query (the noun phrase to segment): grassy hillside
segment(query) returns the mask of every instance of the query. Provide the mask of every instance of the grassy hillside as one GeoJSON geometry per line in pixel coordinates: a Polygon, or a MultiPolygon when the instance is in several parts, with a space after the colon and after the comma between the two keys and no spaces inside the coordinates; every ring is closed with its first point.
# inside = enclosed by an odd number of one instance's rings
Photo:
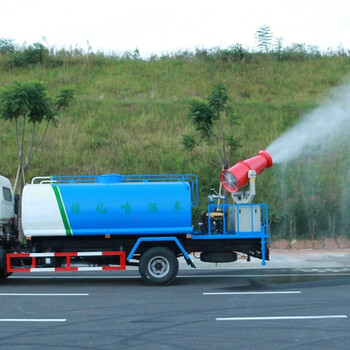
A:
{"type": "MultiPolygon", "coordinates": [[[[202,51],[195,54],[181,53],[175,55],[144,60],[130,54],[123,57],[108,57],[93,54],[83,55],[79,52],[45,53],[45,57],[35,62],[16,63],[13,52],[0,54],[0,88],[10,84],[16,79],[20,81],[40,80],[47,84],[50,95],[55,96],[62,86],[75,85],[75,102],[72,108],[60,117],[58,127],[49,129],[46,140],[33,161],[29,176],[119,173],[194,173],[199,176],[201,197],[200,211],[206,206],[206,198],[213,186],[218,189],[220,168],[213,166],[216,152],[204,142],[192,152],[185,152],[182,145],[182,134],[194,134],[193,127],[188,119],[189,99],[208,97],[214,83],[224,82],[236,112],[240,117],[240,122],[235,131],[242,145],[230,163],[253,156],[297,121],[300,115],[310,110],[322,102],[329,89],[341,83],[350,73],[350,58],[344,53],[329,55],[301,55],[281,57],[277,54],[244,53],[237,56],[237,50],[231,52],[217,51],[213,53],[202,51]]],[[[313,236],[308,219],[296,220],[294,216],[282,209],[280,190],[281,171],[278,167],[259,176],[257,183],[258,189],[258,200],[269,203],[273,229],[276,235],[283,237],[298,236],[313,236]]],[[[17,163],[13,125],[0,120],[0,173],[13,179],[17,169],[17,163]]],[[[348,234],[349,223],[341,222],[341,210],[333,208],[337,229],[335,233],[321,227],[316,229],[316,234],[348,234]]],[[[296,188],[290,186],[292,193],[296,188]]]]}

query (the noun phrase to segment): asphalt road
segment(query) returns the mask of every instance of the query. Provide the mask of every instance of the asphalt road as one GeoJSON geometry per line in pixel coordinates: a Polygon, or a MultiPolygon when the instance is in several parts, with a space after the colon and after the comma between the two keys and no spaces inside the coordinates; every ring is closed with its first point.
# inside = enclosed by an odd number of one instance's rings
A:
{"type": "Polygon", "coordinates": [[[178,277],[170,287],[151,287],[144,284],[135,270],[117,272],[44,275],[14,274],[0,284],[0,349],[186,349],[350,349],[350,269],[345,267],[331,270],[323,269],[254,269],[244,270],[214,269],[180,270],[178,277]]]}

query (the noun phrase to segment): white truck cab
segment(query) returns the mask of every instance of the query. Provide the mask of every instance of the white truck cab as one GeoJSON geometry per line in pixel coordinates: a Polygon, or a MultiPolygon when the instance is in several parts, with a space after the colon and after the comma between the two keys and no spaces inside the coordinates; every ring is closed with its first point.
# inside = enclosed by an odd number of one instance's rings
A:
{"type": "Polygon", "coordinates": [[[5,177],[0,175],[0,231],[1,233],[1,228],[6,226],[8,225],[11,218],[13,218],[14,214],[14,198],[11,183],[9,179],[5,177]]]}

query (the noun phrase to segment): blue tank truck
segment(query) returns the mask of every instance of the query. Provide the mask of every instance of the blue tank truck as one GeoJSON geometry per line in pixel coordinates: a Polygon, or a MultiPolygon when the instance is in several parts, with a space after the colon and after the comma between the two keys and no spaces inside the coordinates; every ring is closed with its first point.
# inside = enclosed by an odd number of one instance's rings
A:
{"type": "Polygon", "coordinates": [[[196,175],[128,175],[110,174],[98,176],[85,176],[37,177],[24,187],[22,195],[21,218],[24,239],[19,240],[15,206],[10,180],[0,175],[0,277],[5,278],[14,273],[80,271],[125,270],[128,265],[138,266],[140,275],[145,282],[152,285],[168,285],[175,279],[178,271],[178,258],[182,256],[190,266],[196,267],[190,256],[197,256],[204,262],[232,262],[237,260],[237,252],[261,259],[264,266],[269,257],[267,245],[269,237],[268,226],[268,210],[266,204],[251,204],[255,194],[255,177],[264,169],[272,166],[272,157],[265,151],[260,151],[257,156],[241,162],[220,174],[221,184],[227,193],[231,193],[234,204],[227,204],[227,196],[210,195],[207,211],[202,214],[201,221],[196,227],[192,221],[192,208],[198,205],[198,181],[196,175]],[[250,186],[248,190],[238,191],[244,185],[250,186]]]}

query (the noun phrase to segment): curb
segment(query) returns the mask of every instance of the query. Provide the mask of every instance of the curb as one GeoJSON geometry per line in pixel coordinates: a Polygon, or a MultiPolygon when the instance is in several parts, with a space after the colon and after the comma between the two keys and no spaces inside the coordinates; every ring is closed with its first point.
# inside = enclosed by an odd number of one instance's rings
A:
{"type": "MultiPolygon", "coordinates": [[[[334,250],[321,249],[317,250],[313,249],[290,250],[292,249],[270,249],[270,260],[266,261],[266,265],[262,267],[260,259],[252,258],[250,262],[246,262],[246,255],[238,255],[238,261],[231,263],[209,263],[203,262],[192,256],[191,257],[198,270],[199,269],[256,269],[260,268],[264,269],[289,268],[295,268],[300,269],[304,268],[308,269],[313,268],[350,268],[350,249],[332,249],[334,250]]],[[[182,258],[179,261],[181,269],[190,268],[182,258]]]]}

